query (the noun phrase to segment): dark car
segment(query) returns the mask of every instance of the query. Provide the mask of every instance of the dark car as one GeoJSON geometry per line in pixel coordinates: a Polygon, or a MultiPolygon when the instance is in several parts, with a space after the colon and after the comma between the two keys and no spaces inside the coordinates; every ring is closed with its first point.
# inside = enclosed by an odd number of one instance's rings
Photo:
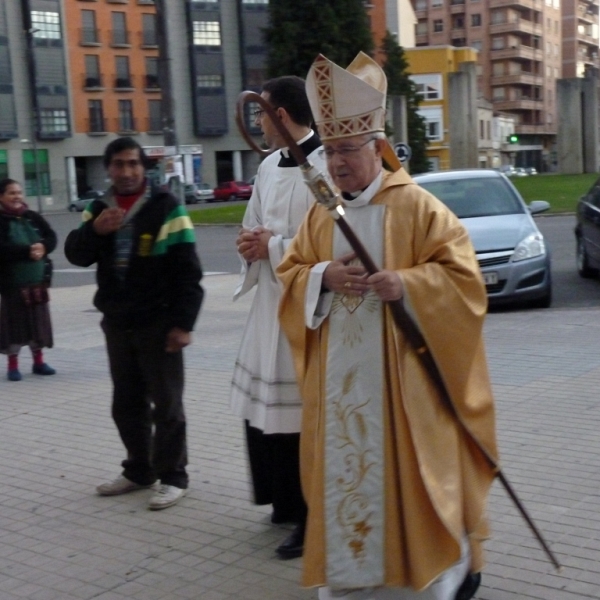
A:
{"type": "Polygon", "coordinates": [[[597,276],[600,268],[600,179],[598,179],[587,193],[578,200],[576,211],[577,222],[575,227],[576,247],[576,264],[578,273],[581,277],[588,278],[597,276]]]}
{"type": "Polygon", "coordinates": [[[222,201],[240,199],[249,199],[252,193],[253,186],[251,184],[241,181],[227,181],[219,184],[213,191],[214,199],[222,201]]]}
{"type": "Polygon", "coordinates": [[[100,198],[104,195],[104,191],[92,190],[88,190],[76,199],[69,204],[68,209],[71,212],[82,212],[90,202],[96,199],[100,198]]]}
{"type": "Polygon", "coordinates": [[[551,268],[550,254],[543,237],[531,215],[550,209],[548,202],[540,200],[526,204],[517,190],[507,177],[498,171],[485,169],[473,169],[432,173],[414,176],[413,179],[447,205],[459,218],[468,231],[476,253],[486,287],[490,305],[524,303],[540,307],[549,307],[552,299],[551,268]]]}

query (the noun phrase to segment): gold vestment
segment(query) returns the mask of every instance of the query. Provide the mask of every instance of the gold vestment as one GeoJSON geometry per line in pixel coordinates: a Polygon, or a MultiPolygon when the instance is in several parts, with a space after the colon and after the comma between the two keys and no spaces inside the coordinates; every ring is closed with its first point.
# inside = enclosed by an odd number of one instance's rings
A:
{"type": "MultiPolygon", "coordinates": [[[[404,336],[395,325],[388,308],[383,314],[385,376],[384,421],[385,491],[385,586],[423,589],[460,558],[459,539],[467,533],[472,556],[471,571],[480,571],[483,565],[481,543],[488,535],[485,507],[494,472],[487,459],[440,400],[439,395],[404,336]]],[[[497,462],[493,397],[486,362],[482,332],[487,306],[486,292],[469,236],[461,222],[439,201],[417,185],[403,169],[392,174],[384,172],[382,185],[370,203],[385,205],[383,240],[384,264],[380,268],[399,272],[404,286],[404,302],[419,327],[438,366],[461,421],[490,456],[497,462]]],[[[303,417],[301,439],[301,470],[303,490],[309,507],[307,534],[305,542],[303,584],[309,586],[327,586],[324,520],[324,486],[323,401],[327,371],[328,319],[317,330],[306,329],[303,318],[306,289],[312,266],[332,259],[333,220],[325,208],[315,203],[310,210],[277,271],[285,287],[280,307],[281,324],[291,344],[303,401],[303,417]]]]}

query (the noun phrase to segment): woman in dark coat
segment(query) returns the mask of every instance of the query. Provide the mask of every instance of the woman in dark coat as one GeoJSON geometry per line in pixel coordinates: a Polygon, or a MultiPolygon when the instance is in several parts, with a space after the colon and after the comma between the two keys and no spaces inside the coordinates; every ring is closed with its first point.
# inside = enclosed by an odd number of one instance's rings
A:
{"type": "Polygon", "coordinates": [[[10,381],[20,381],[22,376],[18,366],[18,355],[21,348],[26,345],[30,347],[33,357],[32,373],[39,375],[53,375],[56,371],[44,362],[42,348],[54,346],[48,301],[48,290],[51,274],[51,263],[47,255],[55,249],[57,241],[56,235],[46,220],[39,214],[30,210],[24,200],[23,192],[19,183],[11,179],[2,179],[0,183],[0,353],[8,354],[8,371],[7,376],[10,381]]]}

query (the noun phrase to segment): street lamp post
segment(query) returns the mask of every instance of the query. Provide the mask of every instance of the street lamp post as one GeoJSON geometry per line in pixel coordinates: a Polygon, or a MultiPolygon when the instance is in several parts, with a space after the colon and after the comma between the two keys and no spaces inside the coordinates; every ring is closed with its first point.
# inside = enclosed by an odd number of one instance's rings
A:
{"type": "Polygon", "coordinates": [[[33,39],[35,33],[40,30],[31,26],[31,18],[28,12],[24,12],[24,16],[26,23],[26,28],[24,31],[26,39],[26,44],[27,64],[30,96],[31,112],[31,144],[34,157],[35,177],[35,181],[37,200],[37,206],[39,214],[43,213],[41,191],[41,182],[39,162],[37,142],[37,135],[39,127],[39,119],[36,89],[36,68],[33,39]]]}
{"type": "MultiPolygon", "coordinates": [[[[174,161],[179,154],[179,149],[175,118],[175,103],[172,91],[172,80],[169,41],[167,27],[166,0],[155,0],[156,26],[157,45],[159,49],[158,64],[158,76],[161,92],[161,120],[163,127],[163,135],[165,150],[165,159],[167,148],[173,156],[174,161]]],[[[184,201],[183,183],[179,175],[175,175],[170,182],[172,191],[178,198],[183,205],[184,201]]]]}

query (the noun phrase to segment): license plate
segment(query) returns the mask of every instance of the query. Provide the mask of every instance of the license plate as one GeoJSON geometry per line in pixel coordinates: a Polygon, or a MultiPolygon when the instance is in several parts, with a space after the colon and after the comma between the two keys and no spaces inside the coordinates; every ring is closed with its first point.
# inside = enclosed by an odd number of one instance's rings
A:
{"type": "Polygon", "coordinates": [[[490,272],[486,273],[483,273],[484,283],[487,285],[494,285],[498,283],[498,274],[495,272],[490,272]]]}

